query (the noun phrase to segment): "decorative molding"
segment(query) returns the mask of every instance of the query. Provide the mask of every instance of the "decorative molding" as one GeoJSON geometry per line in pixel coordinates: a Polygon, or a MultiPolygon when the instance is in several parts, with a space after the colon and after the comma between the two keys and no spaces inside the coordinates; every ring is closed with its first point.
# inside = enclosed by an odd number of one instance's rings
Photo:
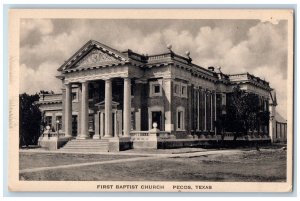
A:
{"type": "Polygon", "coordinates": [[[75,64],[75,68],[78,67],[83,68],[81,67],[90,66],[96,66],[98,62],[100,65],[103,62],[119,61],[114,57],[109,55],[98,49],[94,49],[91,51],[85,56],[75,64]]]}

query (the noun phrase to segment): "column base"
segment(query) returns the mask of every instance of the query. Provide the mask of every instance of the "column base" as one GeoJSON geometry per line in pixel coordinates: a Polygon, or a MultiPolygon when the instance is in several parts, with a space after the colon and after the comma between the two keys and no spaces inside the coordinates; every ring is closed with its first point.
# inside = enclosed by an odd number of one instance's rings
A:
{"type": "Polygon", "coordinates": [[[190,134],[189,134],[185,137],[188,139],[193,139],[193,136],[190,134]]]}
{"type": "Polygon", "coordinates": [[[82,136],[77,136],[76,139],[89,139],[89,137],[88,136],[84,136],[80,135],[82,136]]]}
{"type": "Polygon", "coordinates": [[[115,137],[112,136],[104,136],[101,138],[106,139],[110,139],[115,137]]]}
{"type": "Polygon", "coordinates": [[[94,134],[93,139],[101,139],[99,135],[95,135],[94,134]]]}

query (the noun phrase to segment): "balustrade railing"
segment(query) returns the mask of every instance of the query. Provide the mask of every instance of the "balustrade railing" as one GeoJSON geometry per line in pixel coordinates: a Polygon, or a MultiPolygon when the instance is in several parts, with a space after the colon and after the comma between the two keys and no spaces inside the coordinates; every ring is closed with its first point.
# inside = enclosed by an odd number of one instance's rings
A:
{"type": "Polygon", "coordinates": [[[57,132],[49,131],[51,132],[44,131],[46,132],[42,133],[42,137],[49,137],[47,138],[54,137],[64,137],[65,135],[65,133],[63,132],[57,132]]]}
{"type": "Polygon", "coordinates": [[[138,137],[149,137],[155,135],[157,137],[161,138],[166,139],[170,138],[170,132],[164,131],[155,131],[149,130],[151,131],[131,131],[130,133],[131,137],[135,138],[138,137]]]}

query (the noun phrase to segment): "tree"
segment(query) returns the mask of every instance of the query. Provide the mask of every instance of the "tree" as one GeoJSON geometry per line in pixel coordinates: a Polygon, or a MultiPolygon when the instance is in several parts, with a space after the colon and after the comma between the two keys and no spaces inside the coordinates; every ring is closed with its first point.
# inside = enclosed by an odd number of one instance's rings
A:
{"type": "Polygon", "coordinates": [[[25,145],[28,147],[28,145],[33,145],[37,144],[38,139],[40,135],[41,115],[38,105],[34,103],[39,100],[39,95],[37,94],[33,95],[29,95],[25,93],[24,93],[20,95],[19,96],[19,109],[20,107],[19,114],[20,112],[19,119],[20,130],[19,135],[19,146],[21,147],[25,145]]]}
{"type": "Polygon", "coordinates": [[[240,89],[238,85],[233,89],[232,95],[231,93],[229,104],[227,110],[226,129],[234,133],[234,140],[236,140],[238,136],[248,135],[249,129],[254,130],[261,122],[261,115],[262,113],[260,109],[260,103],[258,95],[253,93],[249,93],[240,89]]]}

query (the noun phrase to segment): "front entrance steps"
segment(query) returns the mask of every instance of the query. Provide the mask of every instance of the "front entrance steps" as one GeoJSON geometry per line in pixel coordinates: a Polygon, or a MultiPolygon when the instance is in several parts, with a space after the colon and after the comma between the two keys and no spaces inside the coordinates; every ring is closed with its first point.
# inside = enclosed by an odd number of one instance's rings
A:
{"type": "Polygon", "coordinates": [[[107,139],[73,139],[65,144],[60,150],[64,151],[77,152],[108,152],[109,150],[109,140],[107,139]]]}

